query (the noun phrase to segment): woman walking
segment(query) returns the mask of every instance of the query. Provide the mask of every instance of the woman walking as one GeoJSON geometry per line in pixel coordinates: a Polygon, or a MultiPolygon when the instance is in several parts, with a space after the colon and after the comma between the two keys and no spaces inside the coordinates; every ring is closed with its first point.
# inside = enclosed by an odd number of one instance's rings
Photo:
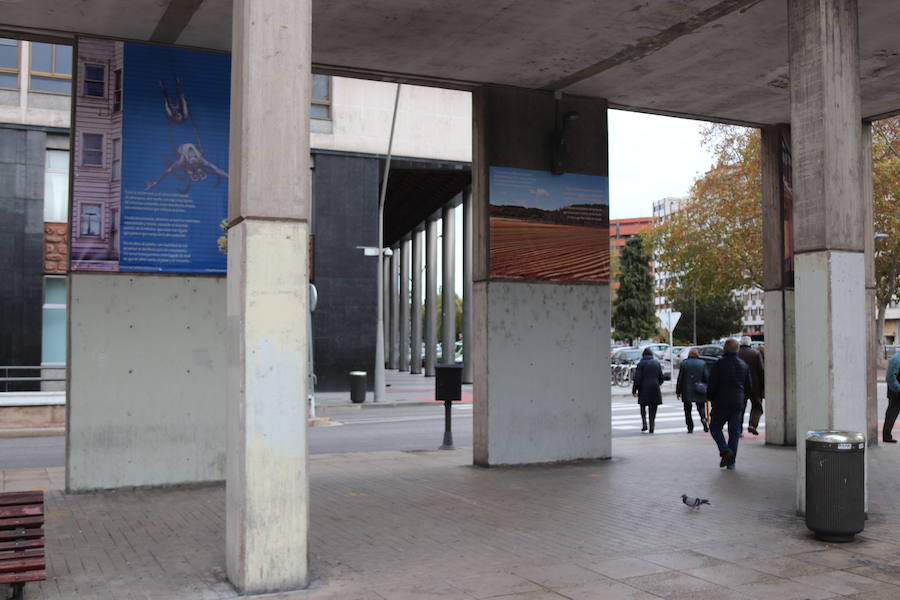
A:
{"type": "Polygon", "coordinates": [[[657,408],[662,402],[661,391],[660,387],[664,380],[662,368],[653,355],[652,351],[649,347],[644,349],[642,357],[637,366],[634,375],[632,394],[638,397],[642,421],[642,431],[648,431],[647,411],[649,407],[649,433],[653,434],[657,408]]]}

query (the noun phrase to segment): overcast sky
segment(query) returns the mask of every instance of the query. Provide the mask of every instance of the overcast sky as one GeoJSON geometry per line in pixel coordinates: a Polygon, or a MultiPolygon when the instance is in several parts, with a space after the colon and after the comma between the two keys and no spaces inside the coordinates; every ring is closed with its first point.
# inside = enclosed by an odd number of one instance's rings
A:
{"type": "Polygon", "coordinates": [[[706,171],[712,165],[712,158],[700,145],[700,130],[704,122],[631,112],[610,110],[609,118],[610,219],[617,219],[652,215],[652,202],[668,196],[683,196],[687,194],[695,178],[706,171]]]}

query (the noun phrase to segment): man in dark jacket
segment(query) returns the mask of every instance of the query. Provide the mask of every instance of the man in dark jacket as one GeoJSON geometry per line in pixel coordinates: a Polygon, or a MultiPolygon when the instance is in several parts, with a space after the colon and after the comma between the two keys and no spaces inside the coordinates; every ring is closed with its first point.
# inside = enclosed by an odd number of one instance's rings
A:
{"type": "Polygon", "coordinates": [[[689,352],[688,358],[681,363],[676,385],[676,396],[683,402],[685,417],[688,433],[693,433],[694,423],[691,415],[693,406],[696,406],[704,432],[709,432],[705,409],[706,397],[706,384],[707,380],[706,363],[699,356],[697,349],[692,348],[689,352]]]}
{"type": "MultiPolygon", "coordinates": [[[[748,431],[754,435],[758,435],[757,427],[763,412],[764,380],[764,363],[761,354],[750,346],[751,341],[748,336],[742,336],[738,355],[749,367],[752,390],[750,397],[751,408],[748,431]]],[[[746,407],[746,401],[742,413],[742,422],[746,407]]]]}
{"type": "Polygon", "coordinates": [[[753,392],[748,365],[738,357],[738,341],[730,338],[724,345],[724,355],[712,366],[709,378],[707,395],[712,405],[710,428],[711,434],[719,449],[720,459],[720,467],[734,468],[743,415],[744,400],[753,392]],[[728,423],[728,440],[727,445],[722,432],[723,426],[728,423]]]}
{"type": "Polygon", "coordinates": [[[648,431],[646,411],[649,407],[649,434],[654,433],[655,419],[658,407],[662,402],[661,391],[660,387],[664,380],[662,368],[653,355],[652,349],[648,347],[642,352],[642,357],[635,370],[633,382],[632,394],[638,397],[642,420],[642,431],[648,431]]]}

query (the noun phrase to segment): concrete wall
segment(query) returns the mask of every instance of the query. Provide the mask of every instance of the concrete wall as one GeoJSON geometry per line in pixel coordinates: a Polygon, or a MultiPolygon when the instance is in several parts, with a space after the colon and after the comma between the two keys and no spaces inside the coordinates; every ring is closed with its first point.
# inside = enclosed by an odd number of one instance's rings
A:
{"type": "Polygon", "coordinates": [[[476,435],[476,463],[495,465],[561,461],[611,457],[611,411],[609,386],[610,308],[609,286],[552,283],[475,282],[475,330],[488,332],[481,355],[475,361],[486,361],[487,369],[475,369],[475,388],[485,392],[490,402],[476,403],[476,411],[490,411],[489,418],[477,418],[478,425],[487,428],[486,435],[476,435]]]}
{"type": "MultiPolygon", "coordinates": [[[[0,283],[0,318],[0,365],[39,365],[41,361],[41,328],[43,293],[43,209],[45,153],[47,133],[32,129],[22,126],[0,126],[0,283]]],[[[10,384],[9,390],[27,388],[10,384]]],[[[34,371],[31,376],[40,374],[34,371]]]]}
{"type": "Polygon", "coordinates": [[[225,278],[105,274],[72,274],[70,280],[70,358],[67,489],[76,490],[143,485],[155,485],[220,480],[224,477],[225,443],[226,303],[225,278]]]}
{"type": "Polygon", "coordinates": [[[315,370],[318,390],[349,390],[348,371],[353,370],[368,371],[371,386],[375,359],[376,281],[378,257],[364,257],[358,246],[377,246],[377,208],[379,188],[379,162],[376,158],[315,154],[314,185],[314,259],[313,280],[318,292],[318,306],[313,316],[315,370]]]}
{"type": "MultiPolygon", "coordinates": [[[[471,93],[437,88],[403,85],[400,96],[393,151],[394,156],[442,159],[467,162],[471,160],[472,145],[471,93]]],[[[311,133],[310,140],[311,148],[386,155],[390,130],[396,84],[336,77],[332,81],[332,133],[311,133]]]]}

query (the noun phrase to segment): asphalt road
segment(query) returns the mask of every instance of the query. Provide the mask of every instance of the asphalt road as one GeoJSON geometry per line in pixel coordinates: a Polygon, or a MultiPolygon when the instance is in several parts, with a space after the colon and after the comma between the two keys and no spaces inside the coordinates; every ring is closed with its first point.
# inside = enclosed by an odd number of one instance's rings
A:
{"type": "MultiPolygon", "coordinates": [[[[444,424],[443,405],[372,408],[343,407],[321,412],[320,416],[329,416],[335,425],[309,428],[309,446],[311,454],[366,452],[389,450],[410,451],[436,449],[442,443],[444,424]]],[[[65,437],[49,437],[0,439],[0,469],[33,468],[65,466],[65,437]]],[[[629,394],[613,391],[613,437],[641,435],[639,410],[629,394]]],[[[667,394],[657,417],[657,434],[678,434],[685,431],[681,404],[667,394]]],[[[452,428],[455,446],[472,446],[472,404],[454,404],[452,428]]],[[[879,384],[879,418],[883,417],[886,403],[884,384],[879,384]]],[[[700,428],[695,414],[695,436],[700,428]]]]}

